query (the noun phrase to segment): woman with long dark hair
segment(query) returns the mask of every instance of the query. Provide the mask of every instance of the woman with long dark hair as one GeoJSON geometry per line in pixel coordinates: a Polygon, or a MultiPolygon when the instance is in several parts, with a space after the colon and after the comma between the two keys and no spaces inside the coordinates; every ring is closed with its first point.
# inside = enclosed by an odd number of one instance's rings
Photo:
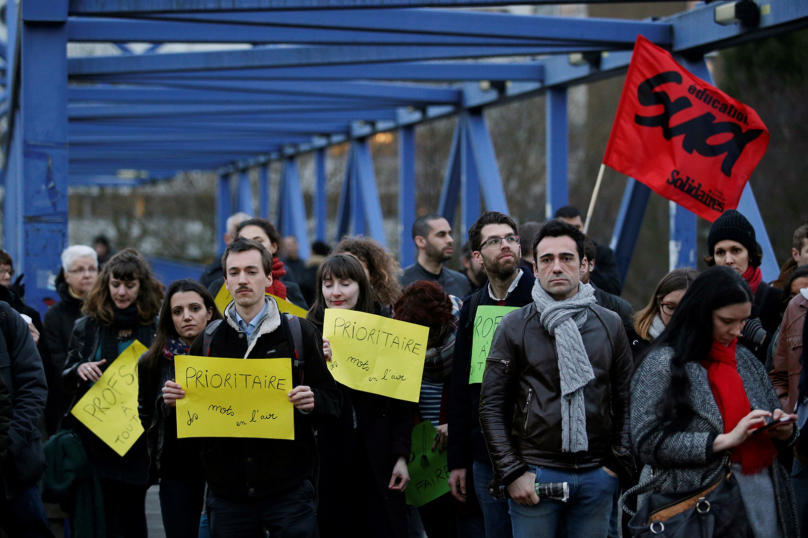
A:
{"type": "Polygon", "coordinates": [[[674,313],[687,289],[698,276],[698,272],[691,268],[679,268],[670,272],[662,278],[655,289],[651,299],[645,308],[635,314],[633,318],[633,326],[627,332],[633,355],[635,359],[649,346],[652,340],[660,335],[670,321],[674,313]]]}
{"type": "MultiPolygon", "coordinates": [[[[338,383],[343,399],[339,421],[318,428],[318,447],[321,464],[319,490],[318,522],[321,537],[336,536],[387,538],[406,538],[408,534],[406,505],[403,493],[409,481],[407,462],[410,453],[412,429],[412,409],[408,402],[352,389],[338,383]]],[[[322,330],[326,308],[344,309],[389,317],[389,311],[376,299],[361,263],[354,257],[346,254],[337,254],[324,262],[318,270],[315,302],[306,317],[322,330]]],[[[331,359],[330,343],[324,338],[324,353],[327,361],[331,359]]]]}
{"type": "Polygon", "coordinates": [[[794,424],[788,423],[757,433],[752,432],[768,422],[786,417],[796,420],[796,416],[785,414],[761,364],[749,350],[736,344],[752,308],[753,293],[738,273],[727,267],[713,267],[702,273],[688,289],[666,328],[649,349],[632,382],[631,431],[635,450],[644,465],[637,491],[670,492],[696,491],[707,486],[721,476],[727,454],[738,483],[752,534],[756,538],[797,536],[794,496],[787,473],[777,460],[777,448],[788,446],[797,438],[794,424]]]}
{"type": "Polygon", "coordinates": [[[144,428],[150,458],[149,485],[160,481],[160,504],[165,533],[168,538],[194,538],[198,535],[200,518],[203,507],[205,483],[201,461],[191,442],[177,438],[177,418],[174,399],[169,405],[163,401],[162,389],[167,382],[175,379],[174,356],[188,354],[191,344],[205,329],[210,321],[223,319],[212,296],[201,284],[189,279],[174,281],[169,287],[159,317],[157,332],[150,348],[141,358],[138,366],[139,388],[139,417],[144,428]]]}
{"type": "MultiPolygon", "coordinates": [[[[74,328],[63,374],[65,388],[77,388],[76,402],[96,382],[107,368],[114,367],[114,361],[135,339],[145,346],[150,346],[154,340],[155,322],[163,296],[163,287],[153,276],[148,263],[133,249],[125,249],[109,260],[85,297],[83,311],[86,315],[78,320],[74,328]]],[[[72,426],[79,436],[90,461],[98,473],[104,497],[105,520],[108,536],[113,536],[117,520],[126,538],[138,538],[147,536],[145,512],[145,496],[147,488],[149,459],[144,435],[121,457],[77,420],[72,420],[72,426]]]]}

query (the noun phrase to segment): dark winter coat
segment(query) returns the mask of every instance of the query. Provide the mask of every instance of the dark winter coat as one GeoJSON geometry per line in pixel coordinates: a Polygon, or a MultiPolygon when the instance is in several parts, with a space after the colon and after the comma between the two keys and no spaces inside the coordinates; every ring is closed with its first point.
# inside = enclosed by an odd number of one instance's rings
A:
{"type": "MultiPolygon", "coordinates": [[[[319,453],[326,476],[321,475],[326,485],[321,489],[319,510],[326,513],[333,513],[332,509],[341,504],[337,497],[344,488],[345,481],[353,479],[355,475],[367,476],[368,472],[355,469],[349,465],[356,451],[368,455],[364,463],[369,465],[369,470],[384,506],[390,528],[398,538],[407,538],[407,509],[403,493],[389,492],[388,488],[394,465],[399,457],[409,458],[411,446],[414,408],[409,402],[355,390],[338,383],[343,399],[339,421],[331,426],[318,428],[319,453]]],[[[389,317],[389,310],[377,304],[376,314],[389,317]]],[[[343,532],[350,528],[350,515],[341,526],[343,532]]]]}
{"type": "Polygon", "coordinates": [[[436,275],[428,271],[416,261],[413,265],[405,268],[399,279],[401,285],[404,289],[411,283],[422,280],[436,282],[440,285],[447,294],[463,299],[472,293],[470,283],[466,276],[456,271],[443,266],[440,274],[436,275]]]}
{"type": "Polygon", "coordinates": [[[12,415],[12,404],[11,397],[3,377],[0,375],[0,478],[2,475],[2,463],[8,458],[9,454],[8,448],[11,444],[11,439],[9,433],[11,425],[12,415]]]}
{"type": "Polygon", "coordinates": [[[480,421],[497,478],[506,485],[517,479],[532,465],[561,469],[588,469],[605,466],[628,477],[633,471],[633,459],[630,451],[629,424],[630,384],[633,361],[624,328],[617,315],[597,305],[589,305],[586,319],[579,331],[595,377],[584,388],[588,450],[579,452],[562,451],[561,385],[555,339],[543,326],[535,305],[531,304],[504,316],[496,330],[487,361],[480,398],[480,421]],[[508,423],[512,416],[513,427],[508,423]]]}
{"type": "Polygon", "coordinates": [[[223,270],[221,262],[222,255],[218,254],[210,264],[206,266],[199,279],[200,284],[209,289],[211,285],[218,279],[224,276],[223,270]]]}
{"type": "Polygon", "coordinates": [[[2,472],[4,491],[0,491],[10,499],[39,481],[45,469],[45,462],[38,424],[43,412],[48,391],[41,359],[34,343],[27,324],[6,302],[0,302],[0,325],[3,329],[0,333],[0,373],[11,397],[12,407],[11,424],[8,433],[11,443],[9,448],[11,456],[3,463],[2,472]]]}
{"type": "MultiPolygon", "coordinates": [[[[712,447],[715,438],[724,432],[724,423],[710,385],[706,370],[697,362],[687,363],[685,367],[690,383],[690,399],[695,415],[684,429],[663,441],[661,404],[668,392],[671,381],[670,362],[674,355],[671,347],[663,347],[651,351],[642,362],[631,383],[631,434],[635,452],[645,465],[642,471],[638,490],[668,492],[693,490],[705,487],[718,476],[723,462],[723,453],[713,454],[712,447]]],[[[772,412],[782,406],[760,362],[745,347],[737,346],[737,368],[752,409],[760,409],[772,412]]],[[[776,458],[770,468],[779,520],[783,528],[783,535],[789,538],[797,536],[797,517],[793,492],[787,472],[776,458]]],[[[772,439],[778,450],[794,443],[797,430],[787,442],[772,439]]]]}
{"type": "MultiPolygon", "coordinates": [[[[454,353],[449,400],[448,421],[451,431],[448,447],[448,465],[450,470],[459,469],[471,469],[473,462],[478,461],[488,464],[490,460],[481,429],[479,420],[480,384],[469,384],[471,360],[472,338],[473,314],[470,312],[472,297],[468,297],[464,302],[460,315],[454,353]]],[[[524,271],[516,287],[505,302],[505,306],[521,307],[533,302],[531,294],[535,281],[533,273],[524,271]]],[[[479,306],[498,304],[491,298],[486,284],[480,291],[479,306]]]]}
{"type": "Polygon", "coordinates": [[[176,408],[164,405],[162,389],[167,381],[175,381],[175,368],[173,358],[169,359],[159,352],[155,362],[150,368],[144,365],[142,355],[138,367],[138,412],[141,423],[144,428],[149,459],[149,485],[155,484],[159,478],[167,477],[191,480],[201,477],[203,472],[197,445],[193,439],[177,439],[176,408]],[[168,446],[168,453],[163,451],[168,446]]]}
{"type": "MultiPolygon", "coordinates": [[[[120,456],[79,421],[68,415],[67,425],[73,428],[79,436],[90,460],[94,465],[100,477],[111,479],[134,485],[146,485],[148,477],[149,458],[146,443],[145,436],[141,436],[123,457],[120,456]]],[[[78,374],[79,365],[86,362],[95,362],[101,338],[101,327],[92,316],[84,316],[77,321],[74,328],[63,374],[63,382],[67,390],[76,390],[75,398],[77,402],[93,386],[91,382],[81,380],[78,374]]],[[[114,364],[116,357],[102,356],[107,362],[98,366],[102,373],[114,364]]],[[[154,324],[152,324],[148,333],[151,337],[138,339],[145,346],[150,346],[153,340],[154,324]]]]}
{"type": "Polygon", "coordinates": [[[56,288],[61,300],[50,307],[45,314],[44,321],[45,329],[41,336],[40,347],[49,388],[48,399],[45,410],[45,422],[47,430],[50,435],[54,434],[62,417],[68,412],[74,393],[65,389],[62,380],[62,375],[66,361],[71,337],[75,323],[82,315],[83,299],[74,297],[69,292],[69,287],[61,271],[56,281],[56,288]]]}
{"type": "Polygon", "coordinates": [[[780,325],[782,317],[782,311],[781,306],[783,290],[775,288],[764,282],[761,282],[755,294],[750,319],[759,318],[763,328],[766,331],[767,335],[763,342],[757,346],[743,340],[738,341],[748,349],[760,360],[761,364],[765,364],[767,360],[767,352],[771,344],[773,337],[780,325]]]}
{"type": "Polygon", "coordinates": [[[621,294],[623,286],[622,281],[614,252],[605,244],[595,243],[596,251],[595,267],[590,278],[595,285],[608,293],[619,296],[621,294]]]}
{"type": "Polygon", "coordinates": [[[623,324],[627,329],[632,326],[633,308],[629,302],[616,295],[605,291],[601,289],[590,281],[594,289],[597,304],[615,313],[620,317],[623,324]]]}
{"type": "MultiPolygon", "coordinates": [[[[305,364],[302,372],[293,372],[295,387],[302,373],[302,384],[310,386],[314,393],[315,407],[311,413],[294,412],[295,440],[235,438],[202,438],[199,442],[205,475],[211,490],[218,496],[239,497],[259,497],[278,494],[296,488],[305,479],[315,482],[317,447],[312,424],[314,419],[322,420],[337,417],[341,402],[339,390],[328,369],[323,355],[321,334],[310,322],[300,319],[305,364]]],[[[267,297],[267,312],[255,330],[257,334],[253,346],[249,344],[246,334],[234,319],[234,302],[224,311],[225,318],[212,335],[208,356],[232,358],[236,357],[268,359],[290,357],[294,355],[294,346],[286,317],[279,314],[277,302],[267,297]]],[[[202,356],[204,333],[199,335],[190,350],[190,355],[202,356]]]]}

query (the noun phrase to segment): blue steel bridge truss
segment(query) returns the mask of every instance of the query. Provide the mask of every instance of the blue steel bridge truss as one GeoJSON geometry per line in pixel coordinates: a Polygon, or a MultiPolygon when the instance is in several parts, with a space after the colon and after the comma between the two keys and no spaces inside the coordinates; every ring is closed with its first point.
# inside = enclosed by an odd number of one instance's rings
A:
{"type": "MultiPolygon", "coordinates": [[[[363,232],[386,245],[382,212],[368,138],[382,131],[398,130],[400,258],[405,265],[415,258],[409,232],[415,213],[415,130],[420,123],[455,115],[458,119],[438,211],[452,221],[459,206],[464,231],[482,209],[509,211],[484,113],[488,107],[539,94],[546,95],[547,216],[568,202],[567,88],[626,72],[632,46],[638,34],[667,49],[696,74],[710,81],[704,53],[808,26],[808,0],[761,0],[761,23],[754,28],[714,23],[715,2],[661,20],[643,21],[522,15],[454,9],[512,4],[501,0],[23,0],[7,4],[8,41],[0,49],[6,76],[0,111],[8,118],[4,142],[4,245],[27,275],[29,302],[41,309],[49,277],[57,270],[67,231],[68,189],[70,185],[138,185],[174,177],[181,170],[218,171],[217,216],[220,242],[226,217],[235,210],[253,208],[249,171],[258,168],[260,216],[269,216],[269,163],[279,161],[283,164],[276,214],[281,232],[297,236],[304,257],[309,254],[310,239],[326,239],[326,148],[347,142],[350,148],[336,221],[337,235],[363,232]],[[314,238],[309,237],[297,161],[299,154],[315,154],[314,238]],[[67,57],[67,43],[114,43],[118,56],[67,57]],[[240,44],[240,48],[176,53],[160,52],[163,43],[240,44]],[[151,44],[137,55],[130,43],[151,44]],[[135,177],[121,178],[119,170],[137,170],[135,177]]],[[[625,279],[650,193],[647,187],[629,179],[611,240],[625,279]]],[[[695,265],[696,216],[671,203],[671,267],[695,265]]],[[[748,187],[739,209],[752,219],[766,253],[766,279],[777,273],[776,262],[751,191],[748,187]]]]}

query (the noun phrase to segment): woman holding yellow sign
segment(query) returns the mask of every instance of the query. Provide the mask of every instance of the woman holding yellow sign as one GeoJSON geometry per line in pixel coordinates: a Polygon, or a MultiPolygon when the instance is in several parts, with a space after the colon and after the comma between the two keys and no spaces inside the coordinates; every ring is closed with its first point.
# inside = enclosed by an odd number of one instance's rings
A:
{"type": "Polygon", "coordinates": [[[83,311],[86,315],[78,320],[74,328],[63,374],[65,388],[77,388],[76,402],[109,370],[103,397],[93,399],[90,405],[77,404],[71,413],[79,419],[70,421],[99,476],[104,497],[105,522],[108,536],[112,536],[117,521],[126,538],[147,537],[145,506],[149,460],[145,441],[141,436],[122,456],[114,447],[115,437],[102,439],[86,425],[95,422],[108,426],[104,421],[121,410],[131,422],[120,423],[120,419],[114,419],[127,439],[142,432],[135,405],[121,409],[119,396],[128,395],[134,390],[135,404],[137,392],[136,357],[130,362],[129,352],[152,344],[155,328],[155,318],[159,311],[163,296],[162,285],[154,278],[147,262],[133,249],[126,249],[109,260],[86,296],[83,311]]]}
{"type": "MultiPolygon", "coordinates": [[[[403,493],[409,481],[407,462],[410,453],[412,429],[412,408],[409,402],[351,389],[339,383],[343,399],[339,422],[318,428],[318,444],[321,462],[318,520],[321,537],[344,536],[383,538],[390,537],[407,538],[407,510],[403,493]]],[[[322,330],[326,308],[345,309],[389,317],[389,311],[378,302],[360,262],[351,255],[338,254],[325,261],[317,273],[316,301],[306,317],[322,330]]],[[[325,359],[331,361],[331,349],[328,340],[324,339],[325,359]]]]}
{"type": "Polygon", "coordinates": [[[175,380],[175,355],[187,355],[194,340],[207,326],[209,322],[223,319],[212,296],[201,284],[189,279],[174,281],[169,287],[160,313],[156,336],[152,345],[141,358],[138,367],[139,384],[138,411],[144,429],[150,457],[149,485],[160,481],[160,501],[163,524],[167,538],[197,537],[204,500],[205,482],[201,460],[191,441],[177,438],[177,421],[174,400],[168,406],[163,399],[162,389],[166,382],[175,380]]]}

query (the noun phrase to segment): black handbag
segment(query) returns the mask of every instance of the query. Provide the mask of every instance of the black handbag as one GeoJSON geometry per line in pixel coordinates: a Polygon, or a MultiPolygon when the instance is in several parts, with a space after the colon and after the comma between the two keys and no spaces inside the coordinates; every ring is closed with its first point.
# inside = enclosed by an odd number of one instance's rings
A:
{"type": "Polygon", "coordinates": [[[749,524],[738,483],[729,465],[729,455],[727,455],[719,476],[709,486],[683,492],[653,493],[649,494],[642,505],[630,520],[628,525],[630,536],[634,538],[743,538],[750,535],[749,524]]]}

